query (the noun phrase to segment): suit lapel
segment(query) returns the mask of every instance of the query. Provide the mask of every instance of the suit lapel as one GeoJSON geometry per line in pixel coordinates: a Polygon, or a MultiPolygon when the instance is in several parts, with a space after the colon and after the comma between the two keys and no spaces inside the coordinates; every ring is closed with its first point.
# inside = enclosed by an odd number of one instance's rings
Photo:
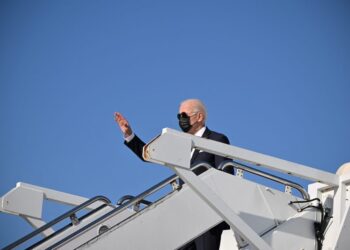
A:
{"type": "Polygon", "coordinates": [[[211,133],[211,131],[207,128],[206,128],[202,136],[202,138],[207,138],[208,139],[211,133]]]}
{"type": "MultiPolygon", "coordinates": [[[[199,153],[199,150],[196,149],[193,154],[191,158],[191,165],[194,161],[195,162],[196,159],[199,153]]],[[[206,138],[208,139],[211,132],[208,128],[206,128],[202,136],[202,138],[206,138]]]]}

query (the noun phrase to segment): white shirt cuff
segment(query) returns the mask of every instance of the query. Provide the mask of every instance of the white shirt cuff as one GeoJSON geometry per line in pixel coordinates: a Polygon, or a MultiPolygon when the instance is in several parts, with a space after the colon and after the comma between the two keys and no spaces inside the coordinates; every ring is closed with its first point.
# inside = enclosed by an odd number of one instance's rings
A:
{"type": "Polygon", "coordinates": [[[128,144],[135,136],[135,135],[133,132],[130,136],[126,137],[124,137],[124,139],[128,144]]]}

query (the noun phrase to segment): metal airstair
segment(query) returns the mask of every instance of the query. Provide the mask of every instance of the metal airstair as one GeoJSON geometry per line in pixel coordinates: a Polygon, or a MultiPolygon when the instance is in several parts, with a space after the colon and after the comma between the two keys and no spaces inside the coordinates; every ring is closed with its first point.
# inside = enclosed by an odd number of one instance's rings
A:
{"type": "Polygon", "coordinates": [[[88,199],[44,188],[22,183],[1,198],[1,211],[22,216],[37,229],[31,233],[3,249],[104,249],[178,249],[225,220],[233,230],[225,230],[220,250],[237,249],[346,249],[350,242],[347,236],[350,217],[349,210],[349,192],[350,174],[340,176],[232,146],[182,133],[169,129],[164,129],[162,134],[145,146],[143,155],[146,160],[164,165],[173,169],[177,173],[136,196],[124,196],[115,205],[107,198],[100,196],[88,199]],[[223,163],[217,170],[205,163],[190,166],[190,155],[193,148],[224,156],[234,160],[223,163]],[[74,208],[48,223],[41,221],[42,204],[44,199],[53,200],[76,206],[74,208]],[[308,192],[296,183],[260,170],[261,167],[315,181],[309,188],[308,192]],[[263,177],[283,185],[283,192],[243,178],[246,172],[263,177]],[[55,231],[51,227],[65,220],[69,221],[66,225],[55,231]],[[42,239],[28,245],[28,241],[39,234],[44,235],[42,239]],[[149,198],[164,189],[168,190],[153,201],[149,198]],[[89,210],[84,215],[78,216],[81,210],[89,210]]]}

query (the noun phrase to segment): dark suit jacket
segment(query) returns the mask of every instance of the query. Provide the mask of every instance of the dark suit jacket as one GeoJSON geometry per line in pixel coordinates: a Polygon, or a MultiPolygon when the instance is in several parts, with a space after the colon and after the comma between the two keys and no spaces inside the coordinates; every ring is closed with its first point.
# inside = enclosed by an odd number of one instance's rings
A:
{"type": "MultiPolygon", "coordinates": [[[[192,156],[191,161],[191,165],[195,165],[196,163],[203,162],[209,163],[212,166],[216,168],[224,161],[230,159],[224,158],[224,157],[205,152],[200,152],[199,150],[195,150],[192,156]]],[[[203,132],[202,138],[206,138],[212,140],[224,143],[229,144],[229,139],[224,135],[211,130],[207,128],[206,129],[204,133],[203,132]]]]}
{"type": "MultiPolygon", "coordinates": [[[[204,152],[200,152],[199,150],[195,150],[192,156],[191,161],[191,165],[193,165],[200,162],[205,162],[216,168],[220,165],[220,163],[228,159],[221,156],[214,155],[210,153],[204,152]]],[[[145,144],[136,134],[135,137],[129,142],[124,142],[125,145],[129,148],[143,161],[144,161],[143,157],[142,156],[142,151],[145,144]]],[[[202,138],[205,138],[224,143],[229,144],[229,139],[224,135],[210,130],[210,129],[206,128],[204,134],[203,132],[202,138]]]]}
{"type": "MultiPolygon", "coordinates": [[[[179,249],[180,250],[218,250],[220,245],[221,236],[222,230],[229,229],[227,222],[223,222],[216,226],[179,249]]],[[[200,152],[199,150],[195,150],[192,156],[191,161],[191,166],[195,165],[196,163],[205,162],[216,168],[223,162],[230,159],[215,155],[205,152],[200,152]]],[[[124,142],[126,146],[130,148],[143,162],[144,160],[142,156],[142,151],[145,144],[137,135],[129,142],[124,142]]],[[[228,139],[225,135],[209,130],[207,127],[201,138],[205,138],[228,144],[230,143],[228,139]]],[[[181,179],[179,183],[183,183],[181,179]]]]}

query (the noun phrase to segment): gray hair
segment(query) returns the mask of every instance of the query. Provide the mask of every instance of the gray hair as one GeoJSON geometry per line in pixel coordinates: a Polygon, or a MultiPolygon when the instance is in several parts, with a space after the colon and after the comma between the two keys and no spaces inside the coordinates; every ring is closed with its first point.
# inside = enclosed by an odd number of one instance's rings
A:
{"type": "Polygon", "coordinates": [[[194,112],[201,112],[203,114],[204,118],[204,122],[206,121],[207,117],[207,113],[206,108],[204,104],[201,100],[197,99],[188,99],[181,102],[180,106],[186,103],[191,103],[193,106],[194,112]]]}

